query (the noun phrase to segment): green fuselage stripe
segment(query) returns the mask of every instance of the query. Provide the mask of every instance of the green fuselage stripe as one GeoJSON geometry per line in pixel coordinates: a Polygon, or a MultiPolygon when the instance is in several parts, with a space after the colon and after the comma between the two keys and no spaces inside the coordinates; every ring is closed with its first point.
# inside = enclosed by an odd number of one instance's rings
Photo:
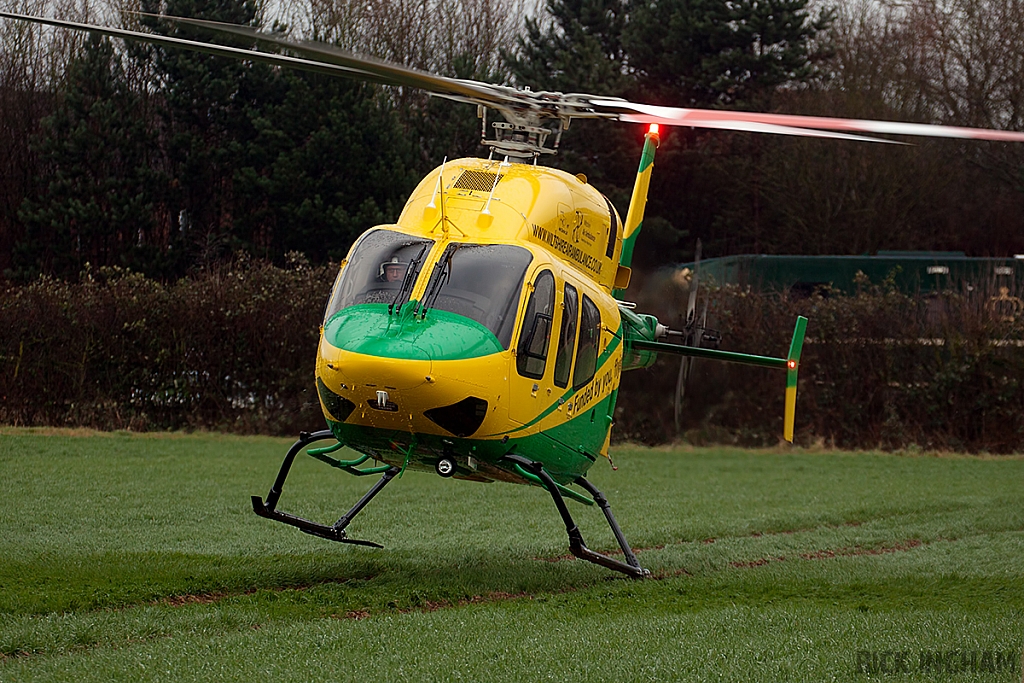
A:
{"type": "MultiPolygon", "coordinates": [[[[557,399],[535,418],[529,422],[517,428],[485,436],[499,436],[507,434],[513,434],[528,428],[532,426],[548,416],[560,406],[566,404],[571,397],[576,393],[576,390],[569,388],[562,396],[557,399]]],[[[600,371],[607,362],[616,348],[619,346],[621,334],[621,324],[619,331],[614,335],[612,340],[601,355],[598,360],[597,366],[594,377],[599,375],[600,371]]]]}
{"type": "Polygon", "coordinates": [[[653,141],[653,137],[650,135],[646,135],[645,142],[642,152],[638,173],[644,173],[654,163],[655,153],[657,148],[653,141]]]}
{"type": "Polygon", "coordinates": [[[415,302],[409,302],[393,313],[389,313],[389,305],[381,303],[355,305],[344,309],[327,321],[324,330],[325,340],[336,348],[365,355],[408,360],[458,360],[476,358],[502,352],[503,348],[496,336],[484,325],[470,318],[444,310],[430,309],[423,317],[415,312],[415,302]]]}

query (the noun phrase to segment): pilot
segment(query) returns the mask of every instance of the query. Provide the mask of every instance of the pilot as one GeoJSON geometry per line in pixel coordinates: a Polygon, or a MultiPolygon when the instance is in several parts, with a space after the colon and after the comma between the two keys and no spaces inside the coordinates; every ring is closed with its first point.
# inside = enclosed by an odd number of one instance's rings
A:
{"type": "Polygon", "coordinates": [[[378,279],[383,282],[393,282],[400,281],[404,278],[408,265],[400,261],[399,257],[395,255],[388,261],[381,263],[378,275],[378,279]]]}

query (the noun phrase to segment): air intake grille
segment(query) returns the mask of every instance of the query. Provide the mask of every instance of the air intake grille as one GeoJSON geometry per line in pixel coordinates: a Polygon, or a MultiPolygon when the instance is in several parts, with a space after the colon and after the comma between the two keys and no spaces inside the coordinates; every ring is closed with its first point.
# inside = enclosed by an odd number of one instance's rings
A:
{"type": "Polygon", "coordinates": [[[317,381],[318,393],[324,406],[334,419],[343,422],[346,420],[355,408],[355,404],[351,401],[331,391],[322,380],[318,376],[317,381]]]}
{"type": "Polygon", "coordinates": [[[474,397],[469,397],[455,404],[425,411],[424,415],[434,423],[458,437],[468,437],[479,429],[486,415],[488,405],[485,400],[474,397]]]}
{"type": "Polygon", "coordinates": [[[503,174],[499,175],[494,173],[470,170],[465,170],[454,183],[453,188],[475,191],[486,192],[490,192],[495,185],[504,177],[503,174]]]}

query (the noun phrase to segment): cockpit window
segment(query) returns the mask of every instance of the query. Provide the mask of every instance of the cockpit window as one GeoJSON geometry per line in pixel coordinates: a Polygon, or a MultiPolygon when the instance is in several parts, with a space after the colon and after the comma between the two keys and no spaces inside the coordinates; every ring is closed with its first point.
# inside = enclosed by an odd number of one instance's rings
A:
{"type": "Polygon", "coordinates": [[[386,229],[378,229],[367,233],[359,239],[352,251],[346,266],[340,273],[327,309],[325,319],[330,319],[336,312],[353,305],[367,303],[384,303],[399,306],[407,301],[423,262],[434,242],[431,240],[412,236],[386,229]]]}
{"type": "Polygon", "coordinates": [[[533,257],[527,249],[512,245],[488,245],[452,243],[446,249],[436,264],[424,292],[422,304],[427,311],[434,309],[451,312],[473,319],[486,327],[494,334],[505,349],[509,348],[526,270],[533,257]]]}

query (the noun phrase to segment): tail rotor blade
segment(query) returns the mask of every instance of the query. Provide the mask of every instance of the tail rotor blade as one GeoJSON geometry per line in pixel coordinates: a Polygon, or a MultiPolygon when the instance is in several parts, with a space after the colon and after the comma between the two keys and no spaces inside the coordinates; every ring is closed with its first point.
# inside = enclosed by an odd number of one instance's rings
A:
{"type": "MultiPolygon", "coordinates": [[[[691,280],[691,289],[687,315],[687,333],[684,339],[684,344],[696,347],[701,347],[706,324],[709,299],[705,299],[700,325],[696,327],[694,315],[696,304],[697,287],[699,279],[699,262],[701,250],[700,241],[698,240],[696,251],[696,258],[694,274],[691,280]]],[[[674,397],[674,421],[677,434],[681,427],[681,417],[682,401],[686,394],[686,389],[692,373],[696,358],[685,356],[680,358],[680,365],[674,397]]]]}
{"type": "Polygon", "coordinates": [[[688,331],[694,323],[695,310],[699,284],[699,277],[701,250],[701,243],[699,238],[696,243],[694,269],[690,283],[690,289],[686,315],[686,327],[688,331]]]}
{"type": "Polygon", "coordinates": [[[683,356],[680,359],[680,365],[677,380],[676,389],[674,393],[674,422],[677,434],[681,428],[681,417],[682,401],[685,395],[685,390],[689,377],[693,359],[689,357],[683,356]]]}

